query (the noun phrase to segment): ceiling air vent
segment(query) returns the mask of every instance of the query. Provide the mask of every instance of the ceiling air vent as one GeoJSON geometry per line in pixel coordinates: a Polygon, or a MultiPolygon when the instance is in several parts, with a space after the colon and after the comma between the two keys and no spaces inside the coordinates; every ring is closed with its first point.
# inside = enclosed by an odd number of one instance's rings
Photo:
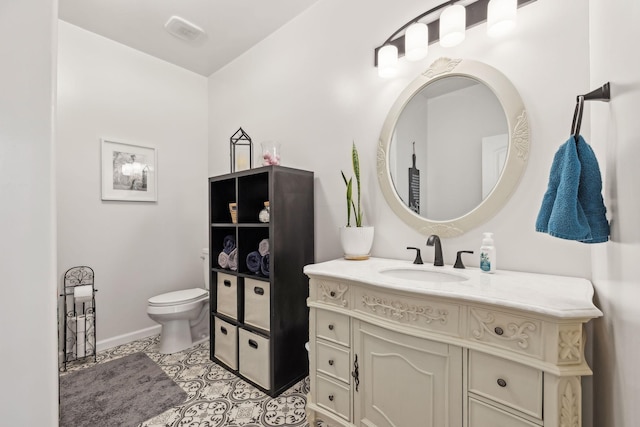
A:
{"type": "Polygon", "coordinates": [[[172,16],[165,25],[165,29],[170,33],[175,36],[181,39],[189,41],[194,41],[201,37],[205,32],[199,27],[189,22],[184,19],[177,16],[172,16]]]}

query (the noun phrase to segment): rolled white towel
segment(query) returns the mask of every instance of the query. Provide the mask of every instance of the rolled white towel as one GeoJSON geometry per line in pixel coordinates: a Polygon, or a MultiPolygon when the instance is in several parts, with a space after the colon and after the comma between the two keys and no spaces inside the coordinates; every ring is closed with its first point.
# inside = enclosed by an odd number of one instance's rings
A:
{"type": "Polygon", "coordinates": [[[269,253],[269,240],[267,239],[263,239],[259,244],[258,251],[260,254],[260,255],[264,257],[265,255],[269,253]]]}
{"type": "Polygon", "coordinates": [[[238,249],[235,249],[229,254],[228,259],[228,266],[231,270],[236,271],[238,270],[237,250],[238,249]]]}
{"type": "Polygon", "coordinates": [[[218,256],[218,264],[219,264],[221,268],[228,268],[229,266],[229,255],[224,252],[220,252],[218,256]]]}

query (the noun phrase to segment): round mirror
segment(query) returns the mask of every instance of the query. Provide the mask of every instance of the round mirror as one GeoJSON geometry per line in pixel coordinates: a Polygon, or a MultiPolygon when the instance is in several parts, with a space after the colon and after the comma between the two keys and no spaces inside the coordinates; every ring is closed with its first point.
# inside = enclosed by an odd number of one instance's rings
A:
{"type": "Polygon", "coordinates": [[[378,148],[378,177],[385,199],[399,217],[424,234],[438,234],[445,237],[457,236],[485,222],[502,207],[516,186],[526,164],[529,148],[528,123],[522,101],[515,88],[503,74],[488,65],[476,61],[441,58],[404,90],[394,104],[383,126],[378,148]]]}

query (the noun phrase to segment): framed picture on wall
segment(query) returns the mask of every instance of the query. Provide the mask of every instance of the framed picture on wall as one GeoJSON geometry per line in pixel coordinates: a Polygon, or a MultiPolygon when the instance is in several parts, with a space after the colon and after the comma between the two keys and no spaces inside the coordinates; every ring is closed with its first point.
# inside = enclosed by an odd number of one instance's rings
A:
{"type": "Polygon", "coordinates": [[[101,142],[102,194],[102,200],[136,201],[149,202],[157,202],[157,154],[155,148],[114,141],[103,138],[101,142]]]}

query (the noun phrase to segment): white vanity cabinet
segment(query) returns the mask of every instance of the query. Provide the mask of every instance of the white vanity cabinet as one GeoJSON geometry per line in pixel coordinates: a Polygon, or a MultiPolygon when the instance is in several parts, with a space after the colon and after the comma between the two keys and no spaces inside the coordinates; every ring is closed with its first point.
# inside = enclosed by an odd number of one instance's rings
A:
{"type": "Polygon", "coordinates": [[[309,277],[310,339],[309,363],[310,389],[307,405],[309,420],[320,419],[330,426],[407,427],[580,427],[582,423],[581,376],[592,374],[584,359],[584,324],[602,313],[592,304],[593,288],[588,280],[500,271],[490,276],[473,269],[455,271],[445,266],[436,270],[460,275],[460,282],[441,283],[391,278],[380,272],[393,268],[422,269],[405,261],[372,259],[365,261],[337,260],[305,266],[304,272],[309,277]]]}

